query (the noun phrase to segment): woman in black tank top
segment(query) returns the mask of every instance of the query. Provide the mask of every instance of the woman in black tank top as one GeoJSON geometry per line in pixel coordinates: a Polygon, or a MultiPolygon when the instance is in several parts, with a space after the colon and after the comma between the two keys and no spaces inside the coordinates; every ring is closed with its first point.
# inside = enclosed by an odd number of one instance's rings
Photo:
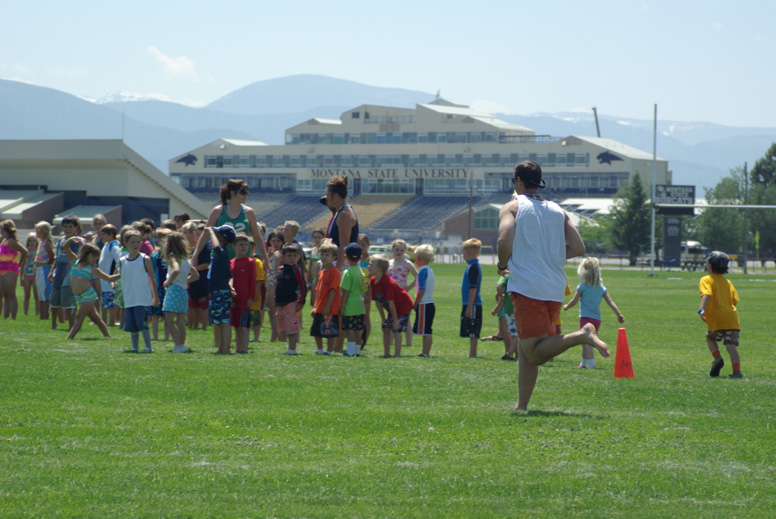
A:
{"type": "Polygon", "coordinates": [[[342,270],[346,265],[344,248],[349,244],[356,242],[359,231],[358,218],[353,208],[346,204],[348,185],[348,180],[346,176],[340,176],[329,179],[325,196],[320,200],[335,213],[327,229],[327,236],[339,249],[337,257],[337,266],[342,270]]]}

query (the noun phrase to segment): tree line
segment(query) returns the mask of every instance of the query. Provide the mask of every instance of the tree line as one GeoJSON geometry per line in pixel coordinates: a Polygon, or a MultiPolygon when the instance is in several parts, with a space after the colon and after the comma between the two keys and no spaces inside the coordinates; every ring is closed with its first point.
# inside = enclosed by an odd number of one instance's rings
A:
{"type": "MultiPolygon", "coordinates": [[[[628,257],[630,265],[635,265],[640,256],[651,253],[651,205],[647,187],[637,171],[630,183],[620,189],[614,198],[614,204],[609,214],[595,216],[592,222],[584,221],[580,223],[580,230],[588,252],[598,254],[615,251],[628,257]]],[[[682,240],[697,240],[712,250],[720,250],[732,254],[743,255],[745,240],[750,258],[776,259],[776,209],[757,209],[748,211],[748,226],[745,234],[744,208],[707,208],[695,216],[683,218],[682,240]]],[[[775,142],[747,173],[743,166],[730,169],[728,176],[722,178],[715,187],[705,189],[705,199],[708,204],[715,205],[756,205],[776,205],[776,144],[775,142]]],[[[656,219],[656,249],[662,248],[662,216],[656,219]]]]}

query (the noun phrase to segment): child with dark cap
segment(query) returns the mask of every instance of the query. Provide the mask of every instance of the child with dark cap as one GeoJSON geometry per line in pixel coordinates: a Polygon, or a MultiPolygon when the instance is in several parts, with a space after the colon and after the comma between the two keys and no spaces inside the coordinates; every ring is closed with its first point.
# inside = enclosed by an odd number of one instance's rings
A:
{"type": "Polygon", "coordinates": [[[700,282],[701,301],[698,313],[707,326],[706,340],[713,357],[710,373],[710,377],[718,377],[721,370],[724,366],[724,361],[719,350],[718,344],[721,340],[728,352],[732,363],[733,373],[728,377],[735,379],[743,378],[740,368],[740,359],[737,350],[739,340],[740,326],[736,306],[739,301],[739,297],[732,283],[724,277],[728,270],[729,258],[725,253],[718,251],[712,251],[707,260],[707,270],[709,275],[703,277],[700,282]]]}
{"type": "Polygon", "coordinates": [[[211,257],[207,277],[209,281],[209,323],[213,325],[215,344],[217,349],[216,354],[229,354],[231,345],[231,306],[233,293],[230,285],[231,273],[231,264],[227,246],[233,243],[236,237],[235,228],[228,224],[220,226],[206,228],[199,238],[200,243],[197,247],[201,249],[209,239],[211,247],[211,257]]]}

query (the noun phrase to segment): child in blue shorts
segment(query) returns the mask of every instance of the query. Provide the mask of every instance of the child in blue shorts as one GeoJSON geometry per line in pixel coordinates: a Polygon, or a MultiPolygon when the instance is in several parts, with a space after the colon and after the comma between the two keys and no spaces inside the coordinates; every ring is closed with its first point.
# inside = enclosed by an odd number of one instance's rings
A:
{"type": "Polygon", "coordinates": [[[140,252],[141,241],[141,233],[133,229],[125,232],[123,236],[129,253],[120,259],[120,273],[125,313],[124,318],[124,331],[131,333],[132,351],[137,353],[139,349],[139,334],[142,333],[145,346],[143,353],[152,353],[150,332],[146,321],[146,307],[158,305],[158,293],[151,259],[146,255],[140,252]]]}
{"type": "Polygon", "coordinates": [[[228,224],[221,225],[223,226],[206,228],[200,236],[197,247],[201,249],[209,239],[211,247],[211,256],[208,274],[210,298],[209,303],[209,321],[214,329],[214,336],[217,354],[229,354],[231,343],[231,308],[233,293],[229,282],[231,278],[231,265],[227,246],[235,241],[236,233],[234,227],[228,224]]]}

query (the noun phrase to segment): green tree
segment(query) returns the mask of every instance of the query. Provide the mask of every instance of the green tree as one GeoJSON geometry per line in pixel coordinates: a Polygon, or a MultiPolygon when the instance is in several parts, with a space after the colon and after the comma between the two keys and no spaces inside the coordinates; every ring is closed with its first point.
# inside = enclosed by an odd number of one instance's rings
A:
{"type": "Polygon", "coordinates": [[[753,184],[765,187],[767,188],[776,183],[776,143],[773,143],[766,153],[765,156],[757,161],[751,171],[750,177],[753,184]]]}
{"type": "Polygon", "coordinates": [[[611,212],[613,223],[611,231],[612,243],[614,247],[628,253],[630,265],[635,265],[639,255],[650,248],[651,232],[651,206],[647,201],[647,193],[639,173],[636,173],[628,185],[620,189],[615,197],[615,202],[611,212]]]}
{"type": "Polygon", "coordinates": [[[612,248],[611,238],[612,220],[610,215],[598,215],[589,220],[584,218],[580,220],[579,231],[585,245],[588,254],[601,254],[612,248]]]}
{"type": "MultiPolygon", "coordinates": [[[[742,210],[734,208],[706,208],[699,219],[699,236],[703,244],[713,250],[719,250],[734,253],[739,251],[743,243],[744,223],[742,210]]],[[[722,178],[714,188],[706,190],[706,201],[710,204],[730,205],[741,204],[745,194],[745,181],[743,167],[730,169],[729,176],[722,178]]]]}
{"type": "MultiPolygon", "coordinates": [[[[752,184],[748,203],[758,205],[776,205],[776,142],[767,151],[764,157],[757,161],[751,171],[750,176],[752,184]]],[[[755,246],[753,236],[759,232],[760,240],[759,254],[761,258],[773,258],[776,254],[776,235],[773,231],[776,227],[776,210],[770,209],[757,209],[748,211],[749,219],[749,249],[752,250],[755,246]]]]}

